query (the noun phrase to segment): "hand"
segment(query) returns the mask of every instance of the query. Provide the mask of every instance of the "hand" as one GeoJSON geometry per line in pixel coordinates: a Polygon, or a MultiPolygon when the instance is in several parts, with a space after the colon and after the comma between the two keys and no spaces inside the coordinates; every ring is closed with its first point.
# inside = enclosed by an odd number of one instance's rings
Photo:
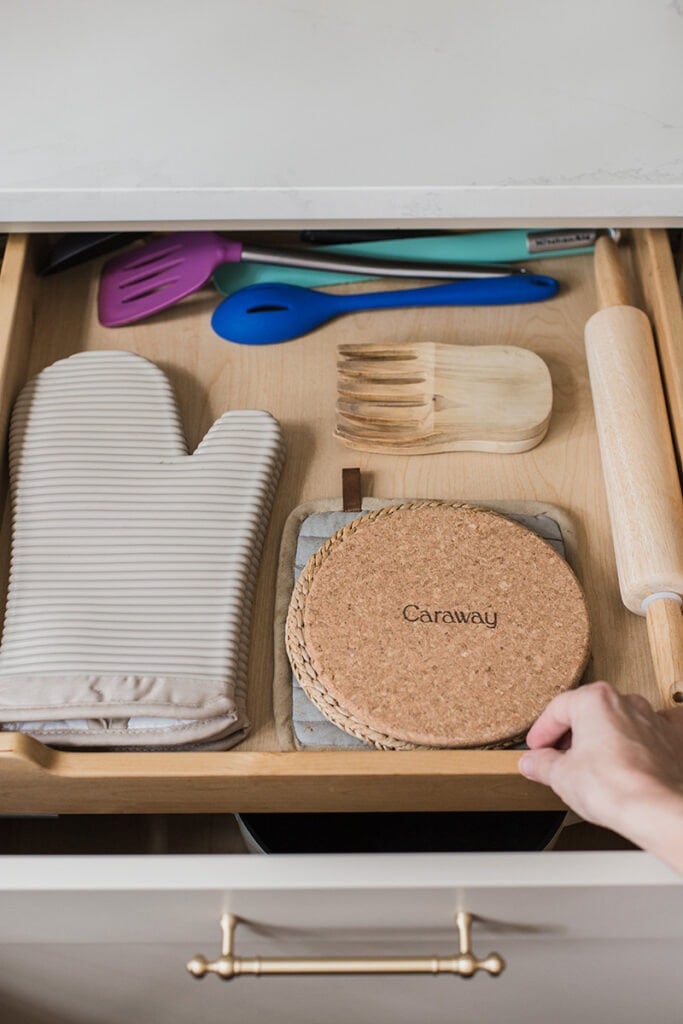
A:
{"type": "Polygon", "coordinates": [[[551,702],[528,733],[527,742],[530,749],[520,760],[519,769],[527,778],[550,786],[566,803],[586,820],[613,829],[683,871],[683,708],[656,712],[645,698],[637,695],[620,695],[607,683],[599,682],[563,693],[551,702]]]}

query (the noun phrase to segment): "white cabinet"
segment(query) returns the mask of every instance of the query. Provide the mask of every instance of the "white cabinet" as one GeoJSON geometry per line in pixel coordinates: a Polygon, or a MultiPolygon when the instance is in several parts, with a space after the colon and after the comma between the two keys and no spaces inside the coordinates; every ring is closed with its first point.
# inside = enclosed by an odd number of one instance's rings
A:
{"type": "Polygon", "coordinates": [[[638,1024],[650,1018],[663,1024],[680,1019],[679,965],[683,954],[683,881],[647,855],[621,852],[517,855],[293,857],[224,856],[200,857],[5,858],[0,864],[0,1018],[4,1024],[215,1024],[226,1022],[294,1024],[373,1024],[377,1022],[447,1024],[571,1024],[580,1019],[638,1024]],[[187,973],[185,964],[193,954],[219,955],[219,916],[229,910],[244,919],[237,932],[236,952],[245,956],[391,956],[452,954],[458,946],[452,918],[458,909],[474,913],[473,948],[479,957],[497,950],[508,964],[498,979],[481,973],[467,981],[458,977],[242,977],[225,984],[213,976],[197,982],[187,973]]]}
{"type": "Polygon", "coordinates": [[[431,0],[269,0],[257,4],[239,0],[117,0],[116,4],[86,0],[26,0],[2,4],[0,227],[48,231],[62,225],[150,226],[312,227],[323,222],[352,226],[389,225],[397,220],[442,227],[529,225],[673,225],[682,223],[683,131],[681,120],[683,17],[677,0],[575,0],[571,3],[431,0]]]}

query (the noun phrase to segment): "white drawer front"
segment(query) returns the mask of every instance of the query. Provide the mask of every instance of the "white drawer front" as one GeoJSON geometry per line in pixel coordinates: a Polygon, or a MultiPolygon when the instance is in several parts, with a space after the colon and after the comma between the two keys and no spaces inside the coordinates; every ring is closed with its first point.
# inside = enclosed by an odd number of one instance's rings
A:
{"type": "Polygon", "coordinates": [[[499,856],[289,857],[6,858],[0,865],[0,1008],[6,1024],[28,1024],[32,1021],[110,1024],[163,1020],[169,1024],[198,1020],[209,1024],[237,1017],[248,1024],[270,1019],[282,1024],[412,1021],[447,1022],[575,1021],[578,1015],[642,1024],[654,996],[660,1021],[675,1020],[679,993],[676,968],[683,950],[683,883],[647,855],[619,853],[499,856]],[[453,955],[458,945],[452,917],[459,908],[476,914],[472,948],[481,957],[496,949],[508,963],[498,979],[479,974],[469,983],[454,977],[333,977],[237,978],[226,985],[211,976],[199,984],[186,973],[185,962],[197,952],[214,959],[220,949],[219,916],[229,910],[244,919],[237,932],[236,952],[244,957],[453,955]]]}

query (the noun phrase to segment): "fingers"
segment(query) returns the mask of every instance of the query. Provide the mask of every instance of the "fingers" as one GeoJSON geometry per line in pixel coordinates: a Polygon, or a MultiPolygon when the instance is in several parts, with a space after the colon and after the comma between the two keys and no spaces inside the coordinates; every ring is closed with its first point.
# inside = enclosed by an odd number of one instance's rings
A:
{"type": "Polygon", "coordinates": [[[575,690],[565,691],[552,700],[531,728],[526,739],[527,745],[532,749],[547,747],[556,747],[574,727],[578,716],[583,714],[587,707],[591,708],[591,717],[597,717],[597,705],[603,706],[616,698],[616,693],[607,682],[600,681],[579,688],[575,690]]]}
{"type": "Polygon", "coordinates": [[[638,694],[628,694],[623,697],[623,700],[633,709],[641,714],[650,715],[654,714],[653,708],[648,700],[644,697],[638,694]]]}
{"type": "Polygon", "coordinates": [[[683,736],[683,704],[675,707],[662,710],[658,712],[658,715],[663,718],[678,731],[680,731],[682,738],[683,736]]]}
{"type": "Polygon", "coordinates": [[[526,751],[519,762],[518,766],[522,775],[531,780],[552,787],[552,780],[558,768],[566,755],[564,752],[549,748],[526,751]]]}
{"type": "Polygon", "coordinates": [[[571,729],[576,695],[572,690],[561,694],[552,700],[531,728],[526,739],[527,745],[532,749],[544,747],[554,747],[571,729]]]}

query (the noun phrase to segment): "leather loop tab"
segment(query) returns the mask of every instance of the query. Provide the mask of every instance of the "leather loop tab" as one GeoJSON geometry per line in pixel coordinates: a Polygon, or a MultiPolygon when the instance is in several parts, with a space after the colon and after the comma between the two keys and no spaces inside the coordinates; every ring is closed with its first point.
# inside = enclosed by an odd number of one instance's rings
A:
{"type": "Polygon", "coordinates": [[[342,492],[343,510],[346,512],[357,512],[361,511],[361,477],[360,468],[342,468],[342,492]]]}

